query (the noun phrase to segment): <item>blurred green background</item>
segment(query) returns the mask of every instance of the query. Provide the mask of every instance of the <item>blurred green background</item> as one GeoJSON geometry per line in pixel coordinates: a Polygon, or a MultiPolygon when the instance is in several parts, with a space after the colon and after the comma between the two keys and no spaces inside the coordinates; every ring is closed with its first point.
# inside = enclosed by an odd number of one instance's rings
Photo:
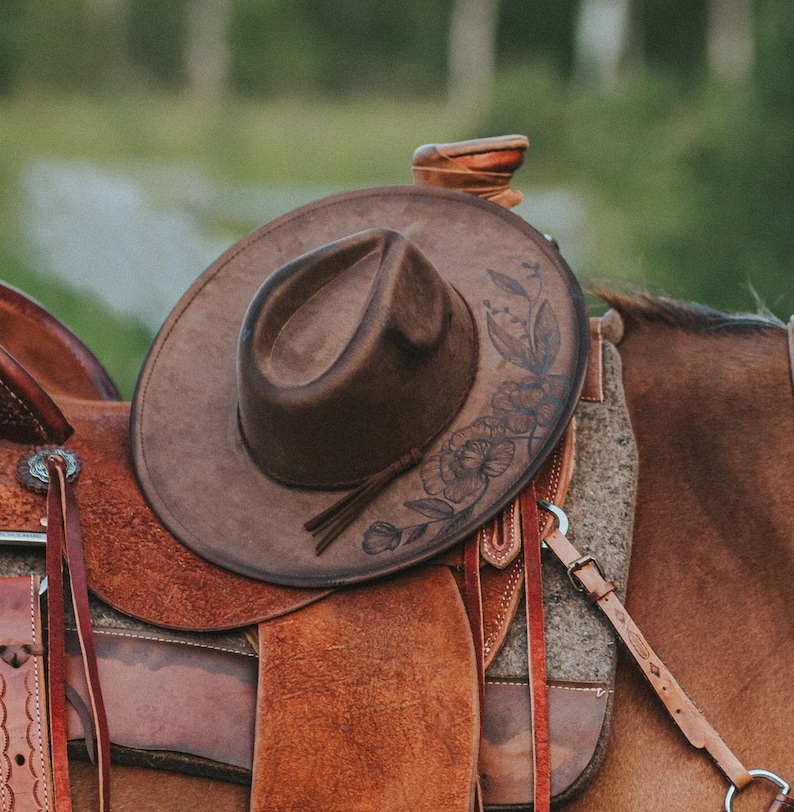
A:
{"type": "Polygon", "coordinates": [[[153,333],[180,293],[223,248],[265,220],[328,192],[384,183],[410,183],[411,152],[420,144],[510,133],[526,133],[532,145],[513,185],[528,194],[520,213],[544,230],[551,229],[584,287],[662,292],[729,310],[769,310],[786,319],[794,310],[794,3],[787,0],[251,0],[0,0],[0,277],[42,301],[88,342],[129,397],[153,333]]]}

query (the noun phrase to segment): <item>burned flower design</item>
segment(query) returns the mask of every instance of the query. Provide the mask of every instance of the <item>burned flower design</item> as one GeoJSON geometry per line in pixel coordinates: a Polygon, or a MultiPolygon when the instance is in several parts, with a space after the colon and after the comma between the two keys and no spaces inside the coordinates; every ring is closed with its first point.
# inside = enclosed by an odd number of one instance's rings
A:
{"type": "Polygon", "coordinates": [[[463,429],[453,433],[438,455],[431,456],[422,467],[421,474],[425,490],[430,495],[442,494],[450,503],[459,504],[478,498],[487,486],[490,479],[502,475],[511,464],[514,454],[514,443],[505,437],[504,423],[492,417],[482,417],[463,429]]]}
{"type": "Polygon", "coordinates": [[[564,406],[564,398],[568,388],[568,379],[562,376],[549,375],[544,379],[540,379],[535,376],[528,376],[519,381],[503,381],[493,396],[491,402],[495,415],[501,419],[509,432],[522,435],[531,434],[537,426],[545,427],[558,418],[564,406]]]}
{"type": "Polygon", "coordinates": [[[399,545],[401,540],[402,532],[391,523],[380,521],[374,523],[369,527],[364,536],[363,545],[365,552],[374,555],[390,550],[396,549],[399,545]]]}
{"type": "Polygon", "coordinates": [[[363,550],[374,555],[396,550],[400,546],[421,543],[432,544],[454,535],[470,522],[477,505],[487,492],[491,481],[504,475],[517,464],[516,453],[519,442],[527,443],[531,454],[532,443],[543,433],[537,430],[553,424],[563,412],[570,389],[569,378],[552,372],[562,345],[561,330],[550,302],[543,297],[543,282],[538,265],[523,262],[520,279],[492,270],[488,271],[495,299],[484,301],[486,329],[492,346],[504,362],[522,371],[499,383],[491,397],[492,414],[482,416],[451,434],[439,451],[425,459],[420,469],[421,482],[426,496],[406,502],[404,506],[422,517],[417,523],[400,528],[383,521],[374,522],[364,534],[363,550]]]}

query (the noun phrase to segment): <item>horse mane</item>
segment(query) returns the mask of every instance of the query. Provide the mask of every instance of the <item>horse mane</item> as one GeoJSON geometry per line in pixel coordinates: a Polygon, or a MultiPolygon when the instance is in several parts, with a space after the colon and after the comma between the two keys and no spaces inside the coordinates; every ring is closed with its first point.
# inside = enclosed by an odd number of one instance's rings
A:
{"type": "Polygon", "coordinates": [[[597,297],[614,309],[628,322],[661,324],[676,329],[700,334],[717,332],[738,333],[752,333],[785,327],[784,323],[770,313],[758,314],[728,314],[698,303],[680,301],[666,297],[642,294],[632,297],[615,292],[598,290],[594,292],[597,297]]]}

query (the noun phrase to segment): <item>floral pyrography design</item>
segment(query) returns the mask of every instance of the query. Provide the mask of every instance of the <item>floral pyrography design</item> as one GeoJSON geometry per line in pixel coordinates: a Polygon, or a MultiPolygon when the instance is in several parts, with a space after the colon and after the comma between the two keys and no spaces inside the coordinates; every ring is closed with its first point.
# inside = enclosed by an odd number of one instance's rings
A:
{"type": "Polygon", "coordinates": [[[507,294],[511,303],[521,308],[519,315],[508,306],[497,307],[488,300],[484,301],[488,334],[494,348],[506,361],[524,372],[520,378],[502,381],[491,396],[492,414],[479,417],[468,425],[452,433],[439,451],[422,462],[420,476],[427,497],[404,503],[422,518],[418,523],[401,528],[384,521],[375,521],[365,532],[362,544],[365,553],[376,555],[419,541],[441,543],[467,521],[488,489],[490,482],[506,473],[514,462],[517,443],[524,442],[531,454],[538,430],[554,423],[562,413],[570,387],[569,377],[550,373],[561,347],[560,327],[549,301],[542,296],[543,281],[537,264],[523,263],[519,279],[488,269],[489,277],[501,294],[507,294]]]}
{"type": "Polygon", "coordinates": [[[511,463],[515,452],[514,442],[505,438],[506,432],[504,422],[492,417],[482,417],[460,430],[453,433],[439,454],[432,456],[422,465],[421,475],[425,491],[432,495],[442,494],[447,501],[459,504],[478,498],[487,487],[490,479],[504,473],[511,463]]]}

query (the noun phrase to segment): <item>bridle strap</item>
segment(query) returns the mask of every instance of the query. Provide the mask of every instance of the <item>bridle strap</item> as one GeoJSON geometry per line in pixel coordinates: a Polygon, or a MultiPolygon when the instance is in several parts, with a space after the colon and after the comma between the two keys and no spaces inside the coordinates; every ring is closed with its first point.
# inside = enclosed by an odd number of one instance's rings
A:
{"type": "Polygon", "coordinates": [[[706,750],[731,783],[739,790],[752,783],[753,777],[723,741],[717,732],[689,698],[645,638],[615,593],[615,584],[604,577],[595,559],[591,556],[582,556],[558,527],[545,537],[544,541],[567,570],[572,581],[600,608],[612,625],[675,722],[693,747],[706,750]]]}
{"type": "Polygon", "coordinates": [[[769,812],[794,812],[794,796],[780,792],[775,798],[769,812]]]}

